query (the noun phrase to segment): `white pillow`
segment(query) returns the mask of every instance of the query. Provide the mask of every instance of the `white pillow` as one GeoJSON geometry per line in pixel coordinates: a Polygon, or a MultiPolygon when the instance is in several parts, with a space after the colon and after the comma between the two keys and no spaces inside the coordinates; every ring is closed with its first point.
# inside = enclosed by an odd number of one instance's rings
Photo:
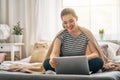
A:
{"type": "Polygon", "coordinates": [[[108,44],[108,58],[112,60],[116,60],[117,58],[116,53],[117,49],[118,51],[119,45],[111,42],[98,42],[100,46],[104,44],[108,44]]]}

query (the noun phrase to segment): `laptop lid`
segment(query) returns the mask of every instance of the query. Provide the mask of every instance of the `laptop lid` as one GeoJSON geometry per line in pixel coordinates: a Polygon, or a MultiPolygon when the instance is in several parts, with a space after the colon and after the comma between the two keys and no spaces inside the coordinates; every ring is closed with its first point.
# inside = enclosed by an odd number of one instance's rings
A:
{"type": "Polygon", "coordinates": [[[55,69],[56,73],[59,74],[75,74],[88,75],[90,74],[89,70],[88,61],[86,57],[87,56],[71,56],[67,57],[60,57],[52,58],[59,63],[58,64],[58,65],[55,69]]]}

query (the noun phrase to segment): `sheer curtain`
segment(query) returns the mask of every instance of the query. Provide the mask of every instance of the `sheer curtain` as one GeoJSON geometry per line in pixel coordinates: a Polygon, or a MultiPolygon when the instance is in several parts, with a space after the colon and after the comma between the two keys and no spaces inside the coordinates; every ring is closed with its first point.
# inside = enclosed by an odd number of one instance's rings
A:
{"type": "Polygon", "coordinates": [[[115,18],[114,24],[116,25],[113,25],[118,27],[115,27],[117,28],[113,27],[113,29],[112,29],[115,34],[114,36],[113,34],[112,37],[113,40],[115,35],[115,37],[116,39],[120,41],[120,36],[119,38],[120,34],[120,0],[116,0],[116,8],[115,9],[116,13],[113,15],[116,15],[115,18]]]}
{"type": "MultiPolygon", "coordinates": [[[[24,27],[24,38],[23,43],[24,41],[23,53],[23,57],[29,56],[31,54],[32,46],[35,42],[40,40],[49,41],[53,40],[53,38],[56,34],[62,27],[61,24],[60,13],[62,5],[62,0],[0,0],[0,24],[3,23],[7,24],[11,27],[19,21],[21,22],[22,27],[24,27]]],[[[11,41],[12,43],[12,40],[11,41]]]]}
{"type": "Polygon", "coordinates": [[[62,0],[38,0],[37,4],[39,7],[38,11],[37,14],[38,12],[38,17],[39,17],[37,21],[37,25],[38,27],[37,32],[39,33],[37,33],[39,37],[37,38],[40,40],[48,41],[52,41],[58,31],[62,28],[61,23],[60,14],[62,6],[62,0]]]}

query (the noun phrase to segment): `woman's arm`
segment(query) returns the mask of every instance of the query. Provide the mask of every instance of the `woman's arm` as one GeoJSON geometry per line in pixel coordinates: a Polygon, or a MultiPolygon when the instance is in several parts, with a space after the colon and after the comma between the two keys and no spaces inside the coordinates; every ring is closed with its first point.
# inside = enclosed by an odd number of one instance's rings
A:
{"type": "Polygon", "coordinates": [[[53,44],[53,48],[52,52],[50,56],[50,58],[57,57],[59,57],[60,51],[61,41],[57,38],[56,38],[53,44]]]}
{"type": "Polygon", "coordinates": [[[58,63],[53,60],[54,57],[59,57],[60,53],[60,51],[61,41],[57,38],[56,38],[53,44],[53,47],[52,52],[50,56],[50,62],[49,60],[50,65],[54,68],[56,67],[58,63]]]}
{"type": "Polygon", "coordinates": [[[89,41],[88,44],[88,46],[91,52],[89,55],[86,55],[88,59],[89,60],[94,58],[99,57],[98,51],[96,49],[93,44],[89,41]]]}

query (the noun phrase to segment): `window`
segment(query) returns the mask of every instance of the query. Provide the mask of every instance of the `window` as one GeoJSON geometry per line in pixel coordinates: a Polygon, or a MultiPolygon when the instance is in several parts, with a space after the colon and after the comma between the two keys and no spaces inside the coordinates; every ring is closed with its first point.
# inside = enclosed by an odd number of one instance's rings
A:
{"type": "Polygon", "coordinates": [[[87,28],[91,30],[94,35],[98,38],[99,36],[98,37],[99,33],[98,34],[99,30],[99,29],[103,29],[105,30],[105,34],[104,38],[107,39],[117,39],[118,41],[118,36],[117,38],[118,33],[119,21],[120,20],[119,17],[119,9],[120,11],[119,6],[120,8],[119,0],[63,0],[63,8],[67,7],[71,7],[71,8],[75,9],[76,12],[79,18],[78,23],[79,25],[87,28]]]}

